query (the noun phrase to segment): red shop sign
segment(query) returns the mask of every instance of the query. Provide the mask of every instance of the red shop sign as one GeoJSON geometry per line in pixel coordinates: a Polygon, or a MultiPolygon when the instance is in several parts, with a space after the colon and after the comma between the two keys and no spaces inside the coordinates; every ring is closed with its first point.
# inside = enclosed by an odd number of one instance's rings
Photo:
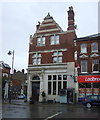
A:
{"type": "Polygon", "coordinates": [[[93,75],[89,76],[78,76],[78,82],[81,83],[98,83],[99,82],[100,84],[100,75],[93,75]]]}

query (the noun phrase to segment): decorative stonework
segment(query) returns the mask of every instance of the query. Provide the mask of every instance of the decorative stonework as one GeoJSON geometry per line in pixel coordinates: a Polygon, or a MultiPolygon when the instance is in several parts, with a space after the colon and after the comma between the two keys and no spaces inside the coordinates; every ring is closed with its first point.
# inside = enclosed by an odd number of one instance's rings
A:
{"type": "Polygon", "coordinates": [[[87,58],[89,56],[84,54],[80,56],[78,57],[80,58],[87,58]]]}
{"type": "Polygon", "coordinates": [[[95,53],[90,56],[91,57],[96,57],[100,56],[100,55],[99,55],[95,53]]]}

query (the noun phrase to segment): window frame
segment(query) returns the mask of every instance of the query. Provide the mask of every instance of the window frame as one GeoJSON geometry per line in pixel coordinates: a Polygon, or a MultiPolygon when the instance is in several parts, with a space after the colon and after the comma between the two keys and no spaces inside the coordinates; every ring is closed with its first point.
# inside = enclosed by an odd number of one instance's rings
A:
{"type": "Polygon", "coordinates": [[[80,45],[80,49],[81,53],[87,53],[87,44],[83,43],[80,45]],[[84,49],[83,51],[83,47],[84,45],[84,49]]]}
{"type": "Polygon", "coordinates": [[[88,67],[87,68],[88,62],[87,60],[82,60],[81,63],[81,73],[87,73],[88,67]],[[83,71],[83,66],[85,65],[82,65],[82,62],[86,62],[86,63],[85,67],[86,71],[83,71]]]}
{"type": "Polygon", "coordinates": [[[91,51],[92,53],[97,52],[98,52],[98,43],[97,42],[93,42],[92,44],[91,42],[91,51]],[[94,47],[96,47],[96,50],[94,50],[94,47]]]}
{"type": "Polygon", "coordinates": [[[46,42],[46,37],[44,36],[38,36],[37,39],[37,46],[45,46],[46,42]]]}
{"type": "Polygon", "coordinates": [[[41,63],[41,54],[39,53],[34,53],[32,57],[33,61],[33,65],[40,65],[41,63]],[[34,60],[36,60],[35,62],[34,64],[34,60]]]}
{"type": "Polygon", "coordinates": [[[59,45],[60,43],[60,38],[59,40],[60,36],[57,34],[53,34],[55,35],[51,35],[50,38],[50,45],[59,45]],[[57,37],[58,37],[58,38],[57,39],[57,37]]]}
{"type": "Polygon", "coordinates": [[[94,73],[98,73],[99,71],[99,59],[93,59],[92,62],[92,71],[94,73]],[[97,60],[98,64],[97,63],[98,67],[98,70],[96,71],[94,71],[94,67],[93,69],[95,63],[93,63],[93,62],[97,60]]]}
{"type": "Polygon", "coordinates": [[[52,62],[58,64],[62,63],[63,61],[63,55],[62,51],[54,51],[52,55],[52,62]],[[54,59],[55,59],[55,60],[54,61],[54,59]]]}

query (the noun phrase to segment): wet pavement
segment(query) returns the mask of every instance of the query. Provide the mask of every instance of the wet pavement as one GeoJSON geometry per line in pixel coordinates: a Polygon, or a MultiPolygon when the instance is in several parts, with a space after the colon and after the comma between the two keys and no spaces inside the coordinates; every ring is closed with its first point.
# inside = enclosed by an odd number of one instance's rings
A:
{"type": "Polygon", "coordinates": [[[94,107],[90,109],[85,108],[82,104],[68,104],[52,103],[41,103],[35,102],[34,104],[30,104],[26,102],[25,102],[22,100],[13,100],[11,104],[7,103],[3,103],[2,109],[3,113],[2,111],[3,115],[2,113],[3,118],[40,118],[44,120],[47,120],[55,118],[57,119],[58,118],[86,118],[90,119],[88,118],[93,118],[95,120],[95,118],[100,119],[100,108],[98,107],[94,107]]]}

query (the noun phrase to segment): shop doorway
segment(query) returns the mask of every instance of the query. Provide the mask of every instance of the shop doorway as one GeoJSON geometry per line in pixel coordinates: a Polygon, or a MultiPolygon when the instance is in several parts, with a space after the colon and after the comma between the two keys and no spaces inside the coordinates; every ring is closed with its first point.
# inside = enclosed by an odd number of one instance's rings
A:
{"type": "Polygon", "coordinates": [[[74,103],[74,89],[67,89],[67,102],[70,103],[74,103]]]}
{"type": "MultiPolygon", "coordinates": [[[[34,101],[39,101],[39,97],[40,85],[40,81],[36,81],[32,82],[32,97],[34,101]]],[[[37,76],[32,79],[34,80],[36,80],[39,79],[37,80],[41,79],[37,76]]]]}

